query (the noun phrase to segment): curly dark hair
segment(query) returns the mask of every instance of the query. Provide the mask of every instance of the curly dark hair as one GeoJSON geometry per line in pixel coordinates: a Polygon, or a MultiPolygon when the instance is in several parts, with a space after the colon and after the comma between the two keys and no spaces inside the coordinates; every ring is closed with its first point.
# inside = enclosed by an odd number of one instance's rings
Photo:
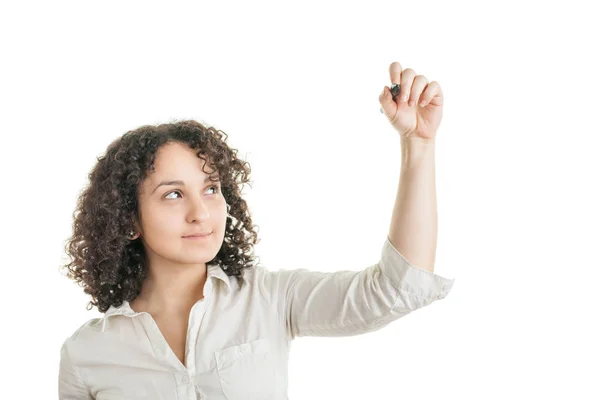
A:
{"type": "Polygon", "coordinates": [[[168,143],[177,142],[185,144],[197,152],[198,157],[211,166],[212,172],[218,171],[221,183],[221,192],[230,208],[226,223],[224,240],[218,254],[209,263],[219,265],[228,276],[236,276],[239,284],[243,279],[243,269],[255,267],[254,245],[259,242],[246,202],[240,195],[243,185],[250,181],[250,167],[248,163],[237,158],[237,151],[226,144],[227,136],[225,132],[193,120],[184,120],[156,125],[145,125],[126,133],[109,145],[105,153],[97,158],[97,163],[89,174],[89,185],[81,192],[73,216],[73,235],[66,241],[65,250],[72,260],[59,268],[68,270],[67,277],[76,281],[92,299],[85,308],[89,310],[95,305],[103,314],[113,305],[118,308],[125,300],[130,302],[137,297],[148,274],[147,259],[142,240],[130,240],[126,235],[140,219],[138,199],[141,184],[150,170],[154,170],[154,161],[159,148],[168,143]]]}

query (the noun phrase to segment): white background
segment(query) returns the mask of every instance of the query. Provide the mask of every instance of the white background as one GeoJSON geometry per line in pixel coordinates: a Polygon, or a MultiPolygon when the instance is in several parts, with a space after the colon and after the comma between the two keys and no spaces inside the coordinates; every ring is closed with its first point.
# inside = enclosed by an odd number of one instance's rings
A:
{"type": "Polygon", "coordinates": [[[469,399],[599,399],[599,314],[599,130],[597,120],[599,101],[598,23],[589,2],[368,1],[355,3],[338,1],[256,2],[244,2],[66,2],[62,1],[5,3],[0,7],[2,137],[0,147],[2,251],[2,398],[55,398],[60,345],[76,328],[101,313],[84,309],[90,299],[57,269],[66,260],[63,245],[71,233],[72,213],[93,163],[111,141],[137,126],[193,118],[227,132],[229,145],[251,164],[253,186],[244,190],[261,240],[255,252],[269,269],[306,267],[315,270],[360,269],[377,262],[389,226],[400,170],[400,144],[398,135],[379,109],[378,95],[389,82],[388,67],[394,60],[441,84],[446,104],[436,143],[436,178],[439,224],[435,274],[457,279],[448,297],[398,320],[380,331],[344,338],[299,338],[292,343],[288,396],[292,399],[469,399]]]}

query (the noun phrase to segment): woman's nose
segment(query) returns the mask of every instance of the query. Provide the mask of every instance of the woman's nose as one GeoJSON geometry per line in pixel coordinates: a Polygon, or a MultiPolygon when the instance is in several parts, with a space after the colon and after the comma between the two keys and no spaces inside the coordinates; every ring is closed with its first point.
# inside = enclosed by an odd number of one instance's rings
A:
{"type": "Polygon", "coordinates": [[[194,220],[204,220],[208,219],[210,215],[209,212],[208,206],[201,200],[197,200],[199,201],[194,202],[189,213],[190,218],[194,220]]]}

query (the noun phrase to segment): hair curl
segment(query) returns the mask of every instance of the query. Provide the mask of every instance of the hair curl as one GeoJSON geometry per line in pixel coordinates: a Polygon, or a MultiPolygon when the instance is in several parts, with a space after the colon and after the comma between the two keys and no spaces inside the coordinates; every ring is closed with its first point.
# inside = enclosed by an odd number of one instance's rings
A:
{"type": "Polygon", "coordinates": [[[66,241],[65,250],[72,260],[59,268],[68,270],[67,277],[76,281],[92,299],[85,308],[89,310],[95,305],[103,314],[113,305],[118,308],[124,300],[131,301],[139,295],[143,282],[148,274],[147,258],[140,238],[131,241],[126,234],[134,228],[134,221],[139,221],[138,196],[141,184],[150,170],[154,170],[154,162],[158,149],[167,143],[176,142],[185,144],[197,152],[199,158],[211,163],[210,168],[219,175],[221,182],[221,191],[230,209],[227,217],[224,241],[217,255],[208,263],[219,265],[228,276],[236,276],[239,284],[243,277],[243,269],[255,266],[254,245],[259,242],[246,202],[240,195],[244,183],[249,183],[250,167],[248,163],[237,158],[237,151],[226,144],[227,133],[191,120],[156,125],[145,125],[127,132],[108,146],[106,153],[97,158],[97,163],[89,174],[89,184],[80,194],[73,216],[73,235],[66,241]]]}

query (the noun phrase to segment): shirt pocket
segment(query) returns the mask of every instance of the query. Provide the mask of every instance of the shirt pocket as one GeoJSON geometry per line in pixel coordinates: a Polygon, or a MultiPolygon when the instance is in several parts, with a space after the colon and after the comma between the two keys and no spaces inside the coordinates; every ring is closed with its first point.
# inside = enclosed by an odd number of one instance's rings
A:
{"type": "Polygon", "coordinates": [[[215,352],[216,363],[222,391],[227,400],[266,400],[275,398],[276,388],[276,382],[275,368],[269,342],[266,338],[261,338],[252,341],[222,349],[215,352]]]}

